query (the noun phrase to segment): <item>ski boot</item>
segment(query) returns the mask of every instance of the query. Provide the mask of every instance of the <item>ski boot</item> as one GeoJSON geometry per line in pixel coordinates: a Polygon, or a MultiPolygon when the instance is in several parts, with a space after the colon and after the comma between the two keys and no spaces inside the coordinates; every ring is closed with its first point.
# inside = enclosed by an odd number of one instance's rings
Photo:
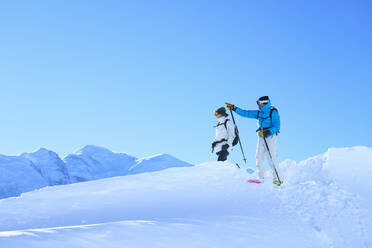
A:
{"type": "Polygon", "coordinates": [[[274,184],[278,186],[279,186],[283,183],[282,182],[278,180],[274,180],[273,183],[274,184]]]}

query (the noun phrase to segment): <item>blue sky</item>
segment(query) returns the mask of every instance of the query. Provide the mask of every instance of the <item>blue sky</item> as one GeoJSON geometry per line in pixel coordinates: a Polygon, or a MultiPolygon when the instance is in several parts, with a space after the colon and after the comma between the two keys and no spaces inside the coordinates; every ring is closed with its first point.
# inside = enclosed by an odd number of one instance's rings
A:
{"type": "MultiPolygon", "coordinates": [[[[342,147],[358,145],[372,146],[370,98],[372,87],[371,69],[372,65],[371,1],[137,1],[3,1],[0,6],[0,25],[1,133],[0,154],[13,154],[34,150],[41,146],[54,150],[63,156],[87,144],[105,146],[115,151],[126,152],[141,157],[158,153],[168,153],[193,163],[203,162],[216,158],[209,152],[216,122],[213,112],[227,100],[245,109],[256,109],[255,100],[262,95],[269,95],[281,114],[282,129],[279,139],[279,160],[289,158],[300,160],[326,151],[328,147],[342,147]]],[[[253,167],[256,142],[256,121],[236,117],[249,166],[253,167]]],[[[235,161],[242,161],[238,147],[230,158],[235,161]]]]}

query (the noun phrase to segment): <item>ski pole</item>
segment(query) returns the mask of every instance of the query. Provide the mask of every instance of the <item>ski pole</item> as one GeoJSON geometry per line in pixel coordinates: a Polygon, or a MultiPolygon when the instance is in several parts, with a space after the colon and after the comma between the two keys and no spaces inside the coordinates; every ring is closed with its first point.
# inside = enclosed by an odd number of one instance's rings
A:
{"type": "MultiPolygon", "coordinates": [[[[246,164],[246,160],[244,152],[242,146],[240,138],[240,136],[238,136],[238,139],[242,153],[243,157],[243,160],[246,164]]],[[[230,114],[231,112],[232,119],[236,128],[237,128],[237,132],[239,135],[239,132],[234,118],[232,110],[230,108],[230,114]]]]}
{"type": "Polygon", "coordinates": [[[281,180],[280,180],[276,169],[275,166],[270,150],[265,137],[263,136],[264,141],[268,152],[271,160],[272,161],[274,170],[276,175],[279,182],[281,182],[281,180]]]}

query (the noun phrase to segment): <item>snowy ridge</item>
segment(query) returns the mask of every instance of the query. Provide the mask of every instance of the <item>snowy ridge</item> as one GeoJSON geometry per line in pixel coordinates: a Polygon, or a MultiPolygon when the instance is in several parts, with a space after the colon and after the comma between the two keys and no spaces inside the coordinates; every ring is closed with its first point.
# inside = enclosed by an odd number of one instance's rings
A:
{"type": "Polygon", "coordinates": [[[136,158],[132,156],[122,153],[115,153],[105,148],[90,145],[78,150],[75,154],[69,155],[64,159],[66,167],[69,173],[72,182],[78,182],[87,181],[127,174],[131,165],[135,163],[136,158]]]}
{"type": "Polygon", "coordinates": [[[40,148],[40,149],[32,153],[24,153],[20,156],[31,161],[34,167],[40,174],[46,180],[50,186],[57,185],[66,184],[70,182],[69,175],[64,163],[60,158],[57,153],[51,151],[44,148],[40,148]]]}
{"type": "MultiPolygon", "coordinates": [[[[287,247],[332,248],[345,247],[366,248],[372,246],[372,224],[371,220],[372,200],[370,191],[363,189],[371,183],[363,180],[356,180],[348,184],[350,171],[358,173],[368,169],[372,162],[372,149],[365,146],[341,149],[330,149],[323,154],[298,163],[288,160],[280,164],[285,183],[280,187],[275,186],[268,180],[259,185],[246,183],[253,175],[229,163],[214,162],[206,163],[192,167],[172,168],[156,172],[116,177],[74,184],[45,188],[24,194],[19,198],[11,198],[0,200],[0,247],[50,247],[122,247],[169,247],[287,247]]],[[[361,175],[362,179],[367,179],[368,175],[361,175]]]]}
{"type": "Polygon", "coordinates": [[[186,163],[171,156],[167,154],[158,154],[158,155],[136,160],[136,162],[129,170],[131,175],[132,174],[136,174],[140,173],[157,171],[162,170],[169,168],[168,164],[172,164],[174,168],[175,167],[192,166],[191,164],[187,163],[186,163]]]}
{"type": "Polygon", "coordinates": [[[79,182],[94,180],[111,177],[127,175],[161,170],[173,167],[192,166],[192,165],[169,155],[159,155],[143,159],[138,159],[125,153],[115,153],[105,148],[91,145],[88,145],[73,154],[67,156],[62,160],[56,153],[45,148],[41,148],[34,152],[30,153],[24,153],[19,156],[8,156],[0,155],[0,198],[4,198],[14,196],[18,196],[22,193],[48,186],[62,185],[79,182]]]}

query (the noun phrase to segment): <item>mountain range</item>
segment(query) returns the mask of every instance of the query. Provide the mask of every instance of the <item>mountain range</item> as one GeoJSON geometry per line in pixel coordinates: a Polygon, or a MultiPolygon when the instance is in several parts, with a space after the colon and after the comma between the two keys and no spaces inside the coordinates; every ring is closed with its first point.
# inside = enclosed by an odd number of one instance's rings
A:
{"type": "Polygon", "coordinates": [[[63,159],[56,153],[45,148],[41,148],[34,152],[30,153],[24,153],[18,156],[10,156],[0,155],[0,198],[5,198],[13,196],[18,196],[23,193],[48,186],[62,185],[94,180],[111,177],[129,175],[162,170],[173,167],[183,167],[192,165],[167,154],[161,154],[150,157],[139,159],[125,153],[116,153],[99,146],[88,145],[74,153],[67,156],[63,159]]]}

